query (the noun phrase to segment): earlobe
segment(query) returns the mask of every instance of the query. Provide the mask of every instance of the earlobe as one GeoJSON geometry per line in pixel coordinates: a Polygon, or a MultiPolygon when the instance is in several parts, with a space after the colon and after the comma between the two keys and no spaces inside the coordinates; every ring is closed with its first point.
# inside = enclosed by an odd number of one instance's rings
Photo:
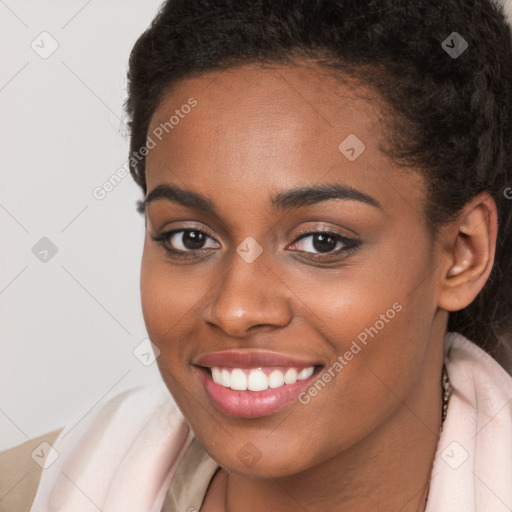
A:
{"type": "Polygon", "coordinates": [[[457,311],[466,307],[472,302],[484,286],[493,266],[497,231],[497,214],[495,202],[488,193],[483,193],[474,198],[462,209],[461,213],[447,231],[452,233],[452,241],[448,247],[448,258],[443,266],[441,288],[439,299],[439,307],[448,311],[457,311]]]}

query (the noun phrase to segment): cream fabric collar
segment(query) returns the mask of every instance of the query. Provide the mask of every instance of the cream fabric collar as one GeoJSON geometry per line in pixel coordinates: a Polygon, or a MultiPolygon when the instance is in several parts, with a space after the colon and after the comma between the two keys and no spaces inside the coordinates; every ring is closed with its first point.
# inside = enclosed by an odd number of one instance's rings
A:
{"type": "Polygon", "coordinates": [[[446,366],[452,388],[452,393],[431,476],[431,484],[426,512],[510,512],[512,508],[512,378],[498,363],[476,345],[457,333],[449,333],[446,338],[446,366]]]}

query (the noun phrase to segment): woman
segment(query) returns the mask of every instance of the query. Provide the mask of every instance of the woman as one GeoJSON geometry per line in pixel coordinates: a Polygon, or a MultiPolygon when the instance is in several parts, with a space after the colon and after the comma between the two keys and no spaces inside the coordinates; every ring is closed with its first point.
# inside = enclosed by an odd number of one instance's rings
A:
{"type": "Polygon", "coordinates": [[[127,110],[131,132],[131,173],[145,195],[138,208],[145,216],[147,230],[141,269],[141,297],[145,323],[156,352],[163,385],[124,392],[72,430],[64,429],[52,446],[60,456],[44,471],[31,510],[174,511],[336,510],[365,511],[503,511],[512,509],[512,379],[499,363],[508,368],[512,328],[511,191],[512,145],[512,36],[501,7],[488,0],[256,1],[168,0],[134,47],[129,61],[127,110]]]}

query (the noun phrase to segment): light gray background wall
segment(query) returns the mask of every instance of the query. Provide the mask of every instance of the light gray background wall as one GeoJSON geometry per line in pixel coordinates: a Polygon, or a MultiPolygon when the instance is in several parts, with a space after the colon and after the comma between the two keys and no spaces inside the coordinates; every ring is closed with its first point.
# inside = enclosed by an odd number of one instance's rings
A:
{"type": "MultiPolygon", "coordinates": [[[[128,153],[122,110],[125,93],[127,60],[132,45],[156,13],[162,0],[0,0],[0,233],[0,450],[60,427],[98,407],[124,389],[160,379],[155,363],[146,367],[132,352],[147,337],[141,312],[139,294],[139,271],[144,231],[143,219],[135,212],[135,201],[142,196],[129,175],[100,201],[92,193],[125,164],[128,153]],[[43,237],[48,238],[58,251],[53,255],[43,237]]],[[[512,0],[507,0],[507,10],[512,13],[512,0]]],[[[139,354],[147,353],[143,344],[139,354]]]]}
{"type": "Polygon", "coordinates": [[[126,69],[130,48],[155,15],[162,0],[6,0],[0,2],[0,221],[1,231],[0,264],[0,451],[67,424],[71,419],[96,408],[122,390],[160,378],[155,364],[144,366],[131,352],[147,336],[140,307],[139,274],[144,232],[144,220],[135,210],[135,202],[142,194],[129,175],[102,200],[95,199],[92,190],[110,178],[127,160],[128,142],[123,125],[122,104],[125,98],[126,69]],[[41,252],[36,258],[31,249],[45,236],[58,248],[56,254],[41,252]],[[57,43],[59,48],[47,56],[57,43]]]}

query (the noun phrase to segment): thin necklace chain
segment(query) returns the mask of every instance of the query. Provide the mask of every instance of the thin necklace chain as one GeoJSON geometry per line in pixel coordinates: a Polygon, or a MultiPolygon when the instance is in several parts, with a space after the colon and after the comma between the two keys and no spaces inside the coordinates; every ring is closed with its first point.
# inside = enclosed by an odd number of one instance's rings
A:
{"type": "MultiPolygon", "coordinates": [[[[439,445],[440,435],[443,429],[443,425],[447,414],[448,404],[452,391],[446,367],[443,363],[442,378],[442,416],[440,429],[439,434],[438,443],[439,445]]],[[[430,480],[429,483],[429,489],[427,490],[427,494],[422,512],[426,511],[427,504],[430,487],[430,480]]]]}

